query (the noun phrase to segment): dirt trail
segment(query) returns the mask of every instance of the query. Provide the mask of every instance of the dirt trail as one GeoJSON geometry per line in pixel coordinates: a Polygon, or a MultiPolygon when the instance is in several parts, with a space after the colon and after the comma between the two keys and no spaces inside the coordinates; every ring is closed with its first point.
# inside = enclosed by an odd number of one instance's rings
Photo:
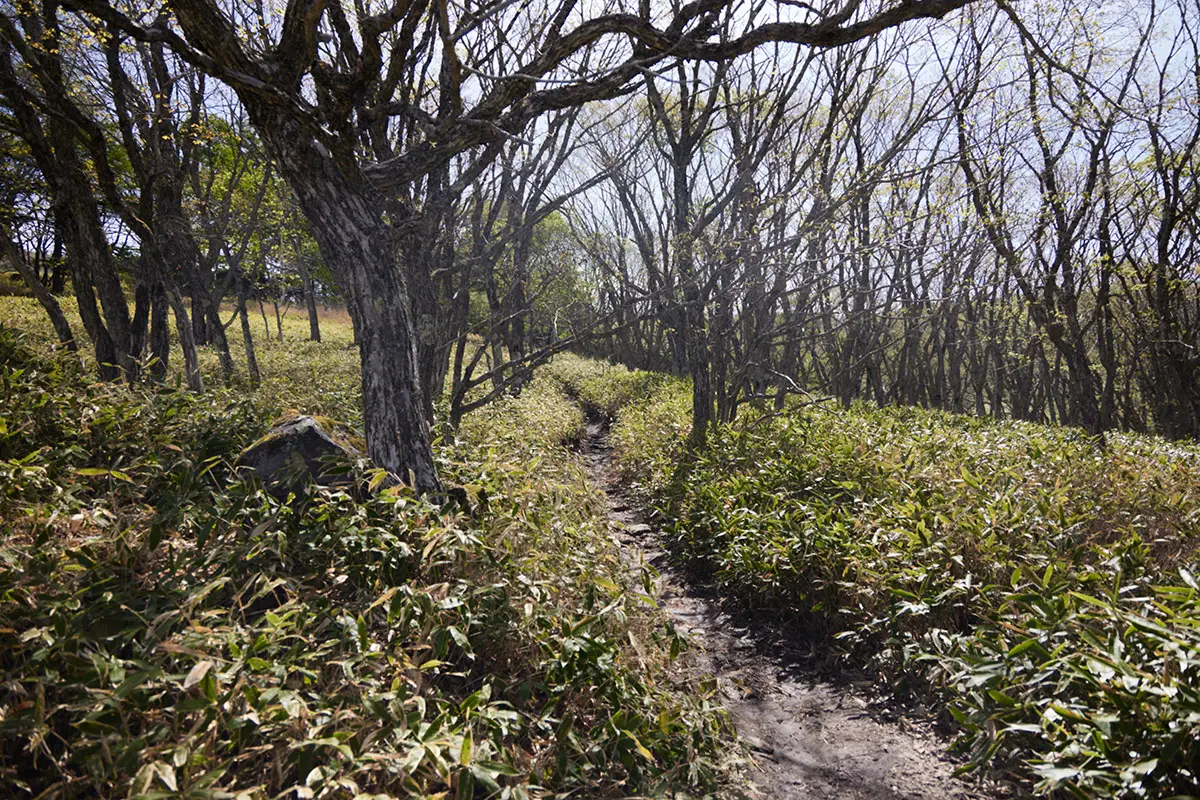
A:
{"type": "Polygon", "coordinates": [[[718,677],[722,703],[730,713],[741,735],[753,744],[756,764],[751,768],[752,795],[761,797],[854,800],[971,800],[1001,796],[953,777],[953,764],[941,756],[945,745],[933,736],[927,723],[908,722],[853,689],[824,682],[761,627],[729,616],[715,600],[671,568],[643,511],[625,494],[612,469],[606,431],[600,422],[590,422],[584,457],[592,483],[606,492],[610,517],[626,555],[634,562],[647,562],[659,570],[660,603],[680,631],[690,635],[699,646],[699,668],[718,677]]]}

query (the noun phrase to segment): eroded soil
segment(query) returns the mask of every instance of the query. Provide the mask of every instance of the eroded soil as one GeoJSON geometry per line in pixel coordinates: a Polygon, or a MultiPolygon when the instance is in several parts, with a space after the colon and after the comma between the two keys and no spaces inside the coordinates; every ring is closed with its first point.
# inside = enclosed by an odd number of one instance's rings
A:
{"type": "Polygon", "coordinates": [[[589,426],[584,458],[592,482],[605,491],[613,528],[629,561],[650,563],[659,573],[660,606],[697,645],[696,668],[717,677],[721,700],[742,735],[753,747],[751,797],[857,800],[971,800],[1006,796],[996,788],[954,777],[954,764],[943,756],[946,743],[938,739],[927,720],[912,720],[871,695],[869,685],[829,683],[797,653],[796,642],[784,642],[762,622],[739,613],[735,619],[706,588],[693,584],[671,567],[645,511],[624,491],[612,468],[605,427],[594,420],[589,426]]]}

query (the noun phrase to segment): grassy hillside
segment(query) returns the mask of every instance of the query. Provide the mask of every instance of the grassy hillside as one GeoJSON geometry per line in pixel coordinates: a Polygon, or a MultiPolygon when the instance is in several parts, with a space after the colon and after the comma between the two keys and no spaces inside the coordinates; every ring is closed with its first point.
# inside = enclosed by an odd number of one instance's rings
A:
{"type": "Polygon", "coordinates": [[[986,420],[909,408],[791,408],[779,414],[747,414],[735,427],[718,430],[704,451],[683,457],[691,403],[685,383],[615,368],[604,375],[562,360],[555,366],[587,405],[618,416],[613,435],[621,468],[662,511],[678,557],[751,606],[783,615],[805,631],[817,652],[875,672],[899,691],[923,693],[951,714],[960,749],[976,764],[1029,775],[1040,792],[1085,797],[1171,797],[1197,794],[1200,759],[1200,600],[1195,553],[1200,537],[1200,449],[1148,438],[1112,435],[1106,447],[1074,430],[986,420]]]}
{"type": "Polygon", "coordinates": [[[315,491],[282,503],[233,475],[231,462],[281,412],[292,408],[357,421],[357,357],[344,326],[327,325],[325,344],[307,343],[297,334],[262,348],[264,387],[221,387],[206,353],[210,391],[198,397],[177,389],[124,388],[89,383],[88,373],[50,349],[36,305],[5,297],[0,332],[0,770],[0,796],[270,797],[443,796],[467,797],[616,796],[711,792],[721,777],[728,730],[704,688],[690,684],[670,662],[682,643],[643,597],[644,576],[621,562],[570,446],[581,434],[583,417],[556,381],[542,377],[521,395],[470,417],[454,440],[437,445],[444,474],[469,492],[471,509],[419,498],[398,487],[361,502],[341,492],[315,491]]]}

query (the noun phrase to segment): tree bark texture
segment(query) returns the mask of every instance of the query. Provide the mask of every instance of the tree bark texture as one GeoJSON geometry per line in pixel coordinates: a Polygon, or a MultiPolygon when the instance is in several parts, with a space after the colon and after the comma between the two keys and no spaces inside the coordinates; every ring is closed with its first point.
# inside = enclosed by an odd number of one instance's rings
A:
{"type": "Polygon", "coordinates": [[[300,123],[252,99],[247,102],[251,117],[312,226],[324,259],[353,298],[352,318],[360,349],[364,421],[369,456],[380,466],[396,474],[419,491],[440,491],[441,485],[435,468],[416,346],[417,341],[404,274],[397,262],[392,230],[384,220],[382,201],[367,185],[349,158],[335,160],[300,123]]]}

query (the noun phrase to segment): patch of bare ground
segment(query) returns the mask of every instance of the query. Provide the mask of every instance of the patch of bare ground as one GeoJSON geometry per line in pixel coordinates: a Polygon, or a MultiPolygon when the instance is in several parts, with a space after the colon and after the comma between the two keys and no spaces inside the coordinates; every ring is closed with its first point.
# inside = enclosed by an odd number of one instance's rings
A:
{"type": "Polygon", "coordinates": [[[955,764],[943,755],[948,743],[937,735],[930,719],[909,716],[873,692],[869,682],[831,681],[802,654],[801,642],[788,642],[768,619],[756,618],[753,612],[733,611],[707,588],[691,582],[670,564],[645,510],[626,492],[612,469],[606,431],[601,421],[590,421],[583,455],[591,481],[606,493],[610,522],[628,560],[652,565],[658,573],[659,606],[672,618],[678,630],[694,640],[696,653],[690,667],[717,679],[721,701],[753,752],[745,793],[751,797],[862,800],[975,800],[1010,796],[999,787],[955,777],[955,764]]]}

